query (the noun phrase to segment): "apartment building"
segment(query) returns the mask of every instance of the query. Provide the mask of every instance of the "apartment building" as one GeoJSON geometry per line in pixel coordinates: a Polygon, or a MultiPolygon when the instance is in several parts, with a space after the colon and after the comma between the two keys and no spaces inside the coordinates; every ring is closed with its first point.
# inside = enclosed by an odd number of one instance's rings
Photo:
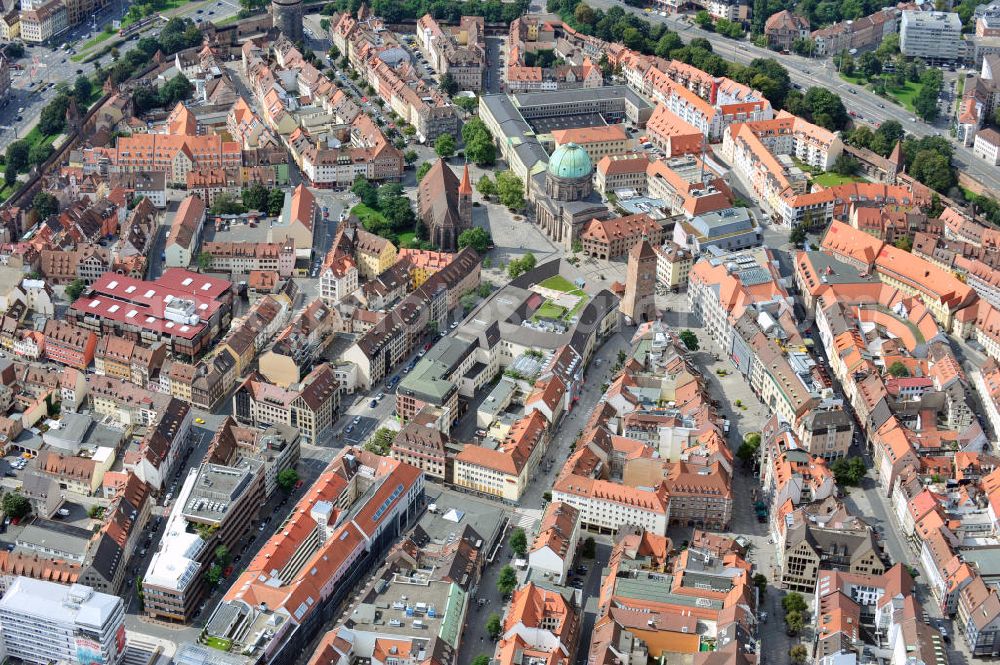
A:
{"type": "Polygon", "coordinates": [[[254,271],[274,271],[282,278],[289,278],[294,271],[295,261],[295,245],[291,243],[217,242],[204,242],[198,255],[207,255],[212,258],[208,268],[208,272],[219,272],[240,275],[247,275],[254,271]]]}
{"type": "Polygon", "coordinates": [[[439,425],[440,419],[432,409],[427,409],[411,417],[395,437],[392,444],[391,455],[393,459],[409,464],[423,471],[426,476],[444,482],[449,482],[453,479],[452,460],[455,451],[451,447],[449,438],[439,425]]]}
{"type": "Polygon", "coordinates": [[[21,11],[19,25],[21,39],[30,43],[43,43],[65,32],[70,26],[67,5],[63,0],[53,0],[49,3],[41,4],[31,9],[21,11]]]}
{"type": "Polygon", "coordinates": [[[580,608],[575,606],[563,595],[537,585],[531,581],[514,591],[509,608],[504,620],[502,637],[496,645],[496,661],[501,665],[518,665],[523,655],[548,651],[568,661],[574,656],[580,629],[580,608]]]}
{"type": "Polygon", "coordinates": [[[252,374],[238,387],[233,397],[233,413],[238,421],[255,427],[282,424],[299,429],[307,442],[318,442],[323,434],[332,426],[340,401],[340,389],[330,366],[325,363],[315,368],[301,382],[285,388],[268,383],[258,375],[252,374]]]}
{"type": "Polygon", "coordinates": [[[54,582],[18,577],[0,600],[0,630],[6,655],[30,663],[47,664],[55,659],[77,665],[85,665],[96,662],[117,663],[123,658],[126,646],[124,602],[117,596],[96,592],[90,587],[80,584],[65,585],[54,582]]]}
{"type": "Polygon", "coordinates": [[[537,533],[528,553],[529,566],[534,570],[551,573],[555,582],[559,584],[565,584],[572,569],[576,554],[579,537],[579,512],[569,504],[555,501],[546,505],[537,533]]]}
{"type": "Polygon", "coordinates": [[[764,27],[764,34],[767,38],[768,45],[779,50],[787,51],[792,48],[794,41],[807,38],[809,34],[809,22],[807,18],[793,13],[787,10],[782,10],[768,17],[764,27]]]}
{"type": "Polygon", "coordinates": [[[335,457],[299,501],[284,524],[248,563],[247,568],[233,583],[206,624],[206,636],[231,642],[233,650],[253,658],[267,657],[276,662],[289,663],[299,658],[315,636],[327,625],[328,618],[368,572],[385,562],[386,551],[424,508],[424,475],[412,466],[355,448],[346,448],[335,457]],[[284,631],[267,632],[267,626],[284,625],[284,631]],[[265,606],[259,600],[265,596],[269,599],[265,606]]]}
{"type": "Polygon", "coordinates": [[[620,257],[628,253],[634,245],[644,238],[654,245],[659,245],[663,242],[665,233],[662,224],[655,221],[646,213],[604,220],[593,219],[583,229],[580,234],[580,240],[583,246],[583,253],[589,256],[606,260],[620,257]]]}
{"type": "Polygon", "coordinates": [[[801,518],[797,512],[787,522],[783,539],[783,550],[779,556],[781,560],[781,588],[807,593],[814,593],[821,569],[832,569],[854,574],[881,575],[887,570],[882,561],[872,533],[862,525],[857,528],[838,528],[830,523],[825,527],[816,526],[809,519],[801,518]]]}
{"type": "Polygon", "coordinates": [[[166,258],[165,265],[169,267],[187,268],[191,265],[199,252],[200,240],[206,216],[206,202],[194,195],[189,195],[182,201],[177,210],[168,235],[164,252],[166,258]]]}
{"type": "Polygon", "coordinates": [[[484,18],[476,16],[462,16],[457,27],[441,26],[430,14],[426,14],[417,21],[417,43],[431,66],[439,76],[450,74],[461,90],[470,90],[477,93],[483,88],[483,77],[486,60],[484,18]]]}
{"type": "Polygon", "coordinates": [[[962,21],[957,13],[952,12],[903,10],[900,22],[900,50],[905,56],[914,58],[918,57],[932,63],[951,62],[965,58],[965,44],[962,38],[962,21]]]}
{"type": "Polygon", "coordinates": [[[495,449],[484,446],[468,445],[455,456],[453,483],[459,487],[499,498],[510,503],[518,501],[525,490],[547,448],[549,423],[540,412],[534,411],[529,415],[525,416],[514,423],[504,438],[495,449]]]}
{"type": "Polygon", "coordinates": [[[666,104],[657,104],[646,126],[646,135],[650,143],[663,153],[665,157],[670,158],[688,154],[700,155],[705,147],[705,135],[696,127],[683,119],[670,110],[666,104]]]}
{"type": "Polygon", "coordinates": [[[606,196],[610,192],[615,192],[619,190],[632,190],[639,194],[645,194],[647,187],[647,168],[651,160],[646,154],[636,153],[623,155],[608,155],[603,157],[596,163],[594,175],[594,189],[606,196]]]}
{"type": "Polygon", "coordinates": [[[166,359],[166,347],[161,343],[155,343],[147,347],[125,338],[110,334],[101,336],[95,349],[94,362],[94,374],[102,376],[108,376],[131,382],[141,387],[146,387],[153,378],[158,374],[166,359]]]}
{"type": "Polygon", "coordinates": [[[86,173],[88,161],[95,161],[98,154],[106,160],[109,168],[117,173],[165,172],[170,185],[186,185],[188,172],[225,168],[239,168],[242,164],[242,151],[238,143],[225,141],[218,135],[206,135],[196,136],[149,133],[139,133],[126,137],[119,137],[114,149],[91,149],[92,160],[84,156],[86,173]]]}
{"type": "Polygon", "coordinates": [[[433,275],[422,285],[409,294],[386,314],[381,320],[365,333],[345,352],[344,359],[355,363],[358,368],[358,378],[360,385],[369,386],[381,380],[412,351],[428,326],[432,324],[443,330],[447,314],[458,305],[461,295],[478,286],[480,275],[480,259],[473,249],[465,248],[444,268],[433,275]]]}
{"type": "Polygon", "coordinates": [[[50,318],[46,323],[43,331],[46,357],[53,362],[79,369],[87,369],[93,360],[98,341],[98,337],[93,331],[62,321],[50,318]]]}
{"type": "Polygon", "coordinates": [[[160,621],[187,623],[191,620],[206,590],[205,574],[213,563],[215,549],[222,545],[232,552],[240,540],[251,531],[251,522],[256,520],[260,508],[265,502],[263,463],[256,460],[241,457],[232,467],[207,462],[190,470],[183,483],[166,524],[165,531],[143,577],[143,609],[146,615],[160,621]]]}
{"type": "Polygon", "coordinates": [[[815,55],[819,57],[832,56],[842,52],[854,50],[861,52],[875,49],[886,36],[897,34],[900,11],[895,8],[886,8],[861,18],[839,22],[812,32],[810,38],[815,45],[815,55]]]}

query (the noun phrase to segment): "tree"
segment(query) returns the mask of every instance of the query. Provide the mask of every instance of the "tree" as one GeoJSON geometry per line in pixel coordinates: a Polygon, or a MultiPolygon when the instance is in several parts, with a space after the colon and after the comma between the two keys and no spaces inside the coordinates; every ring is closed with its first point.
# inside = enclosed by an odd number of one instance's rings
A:
{"type": "Polygon", "coordinates": [[[792,244],[797,246],[805,242],[807,238],[807,230],[808,226],[805,222],[795,225],[789,235],[789,240],[792,244]]]}
{"type": "Polygon", "coordinates": [[[739,447],[736,454],[745,464],[748,464],[757,457],[761,442],[761,438],[759,433],[751,433],[746,435],[743,441],[739,447]]]}
{"type": "Polygon", "coordinates": [[[392,445],[395,438],[396,432],[386,427],[380,427],[372,436],[364,446],[364,449],[382,456],[388,456],[391,452],[392,445]]]}
{"type": "Polygon", "coordinates": [[[848,125],[849,117],[841,99],[837,94],[825,88],[811,87],[807,91],[803,98],[803,102],[810,120],[814,123],[832,131],[844,129],[848,125]]]}
{"type": "Polygon", "coordinates": [[[793,611],[804,612],[807,608],[807,604],[803,596],[798,592],[792,591],[785,595],[781,600],[782,608],[787,612],[793,611]]]}
{"type": "Polygon", "coordinates": [[[524,205],[524,186],[520,179],[511,171],[507,170],[496,175],[496,181],[498,196],[501,204],[512,210],[520,210],[524,205]]]}
{"type": "Polygon", "coordinates": [[[698,339],[695,333],[690,330],[684,330],[678,335],[681,341],[690,351],[698,351],[700,347],[698,339]]]}
{"type": "Polygon", "coordinates": [[[420,182],[432,166],[431,162],[426,161],[421,163],[418,167],[416,171],[416,179],[418,183],[420,182]]]}
{"type": "Polygon", "coordinates": [[[905,235],[900,237],[895,241],[894,246],[905,251],[910,252],[913,246],[913,240],[912,236],[905,235]]]}
{"type": "Polygon", "coordinates": [[[352,184],[351,192],[357,196],[363,204],[373,209],[378,209],[378,197],[377,188],[373,185],[363,176],[358,175],[352,184]]]}
{"type": "Polygon", "coordinates": [[[84,75],[79,75],[74,82],[74,94],[79,104],[86,104],[90,99],[93,89],[92,81],[84,75]]]}
{"type": "Polygon", "coordinates": [[[231,558],[231,554],[227,546],[223,544],[219,544],[215,549],[213,554],[215,561],[224,567],[230,564],[231,558]]]}
{"type": "Polygon", "coordinates": [[[815,41],[806,37],[795,38],[792,44],[792,51],[799,55],[810,57],[814,55],[816,49],[816,45],[815,41]]]}
{"type": "Polygon", "coordinates": [[[594,10],[586,4],[582,2],[576,6],[574,13],[574,19],[577,24],[584,27],[592,27],[595,21],[596,15],[594,10]]]}
{"type": "Polygon", "coordinates": [[[204,252],[200,252],[197,256],[196,260],[198,265],[199,271],[207,271],[211,266],[213,259],[212,253],[204,252]]]}
{"type": "Polygon", "coordinates": [[[480,166],[492,165],[496,158],[496,147],[491,138],[488,130],[482,120],[475,118],[465,124],[462,129],[462,135],[466,157],[480,166]]]}
{"type": "Polygon", "coordinates": [[[5,493],[0,505],[7,516],[14,519],[19,519],[24,517],[31,512],[31,505],[29,500],[17,491],[5,493]]]}
{"type": "Polygon", "coordinates": [[[50,157],[54,150],[51,144],[46,142],[40,142],[31,146],[29,153],[29,162],[33,165],[41,165],[50,157]]]}
{"type": "Polygon", "coordinates": [[[64,94],[60,94],[53,99],[42,111],[39,117],[38,127],[40,132],[46,136],[53,136],[61,133],[65,129],[66,112],[69,105],[69,97],[64,94]]]}
{"type": "Polygon", "coordinates": [[[858,486],[865,474],[866,470],[863,460],[859,457],[853,457],[851,458],[839,458],[832,463],[831,468],[838,484],[845,486],[858,486]]]}
{"type": "Polygon", "coordinates": [[[267,210],[268,206],[269,190],[260,183],[256,182],[242,191],[242,201],[245,208],[249,211],[258,211],[263,212],[267,210]]]}
{"type": "Polygon", "coordinates": [[[497,195],[497,187],[495,182],[487,175],[483,175],[477,183],[476,188],[479,193],[485,198],[489,198],[497,195]]]}
{"type": "Polygon", "coordinates": [[[505,565],[500,571],[496,584],[498,590],[502,596],[506,596],[512,593],[516,587],[517,583],[516,574],[514,568],[509,565],[505,565]]]}
{"type": "MultiPolygon", "coordinates": [[[[328,32],[330,28],[331,24],[330,20],[326,18],[320,19],[320,27],[324,32],[328,32]]],[[[336,58],[336,55],[330,54],[331,59],[336,58]]]]}
{"type": "Polygon", "coordinates": [[[767,577],[761,573],[756,573],[753,578],[753,584],[758,590],[761,595],[765,594],[767,590],[768,582],[767,577]]]}
{"type": "Polygon", "coordinates": [[[457,82],[450,73],[445,73],[440,80],[440,87],[442,91],[451,96],[459,91],[459,86],[457,82]]]}
{"type": "Polygon", "coordinates": [[[803,644],[796,644],[791,647],[789,651],[789,656],[793,665],[804,665],[808,660],[808,648],[803,644]]]}
{"type": "Polygon", "coordinates": [[[8,164],[5,166],[4,173],[4,177],[5,185],[8,186],[14,185],[16,183],[18,174],[17,169],[8,164]]]}
{"type": "Polygon", "coordinates": [[[508,275],[513,279],[534,269],[537,262],[536,258],[530,251],[518,259],[511,260],[508,266],[508,275]]]}
{"type": "Polygon", "coordinates": [[[696,14],[694,19],[696,24],[703,29],[711,31],[713,27],[713,22],[711,17],[706,10],[699,10],[696,14]]]}
{"type": "Polygon", "coordinates": [[[32,208],[37,214],[40,219],[45,219],[57,213],[59,208],[58,201],[55,196],[47,192],[42,191],[36,194],[32,202],[32,208]]]}
{"type": "Polygon", "coordinates": [[[491,613],[486,624],[486,630],[491,639],[495,640],[500,636],[502,629],[501,616],[497,613],[491,613]]]}
{"type": "Polygon", "coordinates": [[[74,280],[68,285],[66,286],[65,291],[66,297],[72,302],[78,299],[85,290],[86,286],[83,280],[78,278],[74,280]]]}
{"type": "Polygon", "coordinates": [[[950,162],[950,157],[931,150],[921,150],[914,158],[908,169],[910,174],[923,184],[937,191],[946,193],[956,182],[956,177],[950,162]]]}
{"type": "Polygon", "coordinates": [[[793,636],[799,634],[805,625],[804,619],[801,612],[797,611],[791,611],[786,613],[785,618],[787,633],[793,636]]]}
{"type": "Polygon", "coordinates": [[[9,145],[5,156],[5,163],[7,167],[14,169],[15,173],[26,171],[29,164],[30,154],[30,148],[28,142],[24,140],[19,140],[9,145]]]}
{"type": "Polygon", "coordinates": [[[284,492],[289,493],[293,490],[295,486],[299,481],[299,475],[294,468],[286,468],[277,474],[277,484],[284,492]]]}
{"type": "Polygon", "coordinates": [[[489,233],[484,229],[480,227],[464,230],[458,237],[458,248],[471,247],[479,254],[485,254],[492,244],[492,239],[489,233]]]}
{"type": "Polygon", "coordinates": [[[411,165],[417,161],[418,155],[415,150],[409,149],[404,154],[404,160],[407,165],[411,165]]]}
{"type": "Polygon", "coordinates": [[[209,212],[216,215],[235,215],[242,214],[245,210],[243,204],[231,194],[224,192],[216,195],[209,212]]]}
{"type": "Polygon", "coordinates": [[[874,53],[869,51],[862,54],[859,59],[858,64],[863,74],[869,79],[878,76],[882,71],[882,64],[879,58],[874,53]]]}
{"type": "Polygon", "coordinates": [[[528,545],[526,535],[522,528],[515,528],[510,536],[509,543],[511,548],[519,557],[523,557],[527,550],[528,545]]]}
{"type": "Polygon", "coordinates": [[[454,155],[456,148],[456,143],[454,138],[449,134],[440,134],[436,140],[434,145],[435,153],[440,157],[446,159],[454,155]]]}
{"type": "Polygon", "coordinates": [[[846,154],[841,154],[836,160],[833,166],[833,171],[840,175],[847,176],[851,176],[855,174],[859,166],[858,161],[846,154]]]}
{"type": "Polygon", "coordinates": [[[208,584],[212,587],[216,586],[221,582],[223,569],[219,564],[212,564],[206,573],[205,578],[208,584]]]}
{"type": "Polygon", "coordinates": [[[596,555],[596,542],[593,537],[587,537],[584,541],[581,547],[581,556],[586,559],[593,559],[596,555]]]}
{"type": "Polygon", "coordinates": [[[267,214],[271,216],[276,216],[280,214],[284,206],[285,194],[281,189],[272,189],[268,195],[267,210],[267,214]]]}
{"type": "Polygon", "coordinates": [[[908,377],[910,374],[908,369],[904,363],[900,361],[894,361],[887,370],[894,377],[899,378],[908,377]]]}

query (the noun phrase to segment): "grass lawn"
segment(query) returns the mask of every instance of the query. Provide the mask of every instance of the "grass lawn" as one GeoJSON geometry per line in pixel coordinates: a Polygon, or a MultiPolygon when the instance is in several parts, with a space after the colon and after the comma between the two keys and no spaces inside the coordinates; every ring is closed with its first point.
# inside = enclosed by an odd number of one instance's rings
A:
{"type": "Polygon", "coordinates": [[[237,22],[240,18],[238,14],[233,15],[219,20],[211,21],[215,26],[220,27],[233,23],[237,22]]]}
{"type": "Polygon", "coordinates": [[[399,247],[409,247],[415,239],[415,233],[411,232],[399,234],[398,239],[399,243],[399,247]]]}
{"type": "MultiPolygon", "coordinates": [[[[110,32],[106,32],[102,30],[99,34],[86,42],[80,49],[80,51],[91,48],[116,35],[115,31],[110,32]]],[[[75,61],[79,61],[78,58],[82,58],[84,56],[78,54],[71,57],[71,60],[75,61]]]]}
{"type": "Polygon", "coordinates": [[[903,87],[899,88],[891,88],[887,86],[886,90],[889,95],[908,110],[912,112],[914,111],[913,101],[921,88],[920,84],[907,81],[903,87]]]}
{"type": "Polygon", "coordinates": [[[532,318],[537,319],[541,318],[554,319],[561,319],[566,313],[566,309],[547,300],[536,312],[532,318]]]}
{"type": "Polygon", "coordinates": [[[231,647],[231,641],[225,639],[212,636],[208,636],[205,641],[207,646],[221,651],[228,652],[231,647]]]}
{"type": "Polygon", "coordinates": [[[565,278],[559,275],[555,275],[538,284],[543,287],[564,292],[571,292],[578,291],[577,287],[571,282],[565,278]]]}
{"type": "Polygon", "coordinates": [[[840,78],[850,83],[864,87],[866,84],[866,80],[863,76],[857,75],[847,75],[843,73],[840,73],[840,78]]]}
{"type": "Polygon", "coordinates": [[[22,139],[28,142],[29,148],[37,144],[45,144],[50,145],[55,142],[58,135],[50,136],[44,136],[40,131],[37,125],[22,139]]]}
{"type": "Polygon", "coordinates": [[[853,182],[860,182],[864,179],[856,176],[845,176],[832,172],[825,172],[812,178],[813,183],[826,187],[830,187],[853,182]]]}
{"type": "Polygon", "coordinates": [[[386,221],[382,213],[369,207],[362,203],[357,205],[351,210],[352,214],[356,215],[362,223],[364,225],[367,220],[371,220],[385,223],[386,221]]]}

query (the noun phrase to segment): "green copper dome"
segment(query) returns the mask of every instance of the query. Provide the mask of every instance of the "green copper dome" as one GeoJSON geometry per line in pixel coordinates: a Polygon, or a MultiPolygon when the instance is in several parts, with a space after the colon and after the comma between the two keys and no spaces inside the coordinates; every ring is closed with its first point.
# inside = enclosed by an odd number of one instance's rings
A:
{"type": "Polygon", "coordinates": [[[551,156],[548,166],[548,172],[554,176],[567,179],[578,179],[590,177],[593,170],[592,162],[586,151],[578,145],[571,142],[558,147],[551,156]]]}

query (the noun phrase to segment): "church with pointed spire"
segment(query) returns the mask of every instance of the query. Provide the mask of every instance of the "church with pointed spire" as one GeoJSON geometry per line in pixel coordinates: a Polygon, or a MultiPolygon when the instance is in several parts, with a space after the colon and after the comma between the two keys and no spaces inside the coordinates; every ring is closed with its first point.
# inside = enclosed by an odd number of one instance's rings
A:
{"type": "Polygon", "coordinates": [[[472,188],[468,165],[464,166],[461,180],[443,159],[439,159],[424,176],[418,186],[418,211],[420,219],[427,230],[429,241],[441,251],[453,252],[458,250],[458,237],[463,231],[472,228],[472,188]]]}

